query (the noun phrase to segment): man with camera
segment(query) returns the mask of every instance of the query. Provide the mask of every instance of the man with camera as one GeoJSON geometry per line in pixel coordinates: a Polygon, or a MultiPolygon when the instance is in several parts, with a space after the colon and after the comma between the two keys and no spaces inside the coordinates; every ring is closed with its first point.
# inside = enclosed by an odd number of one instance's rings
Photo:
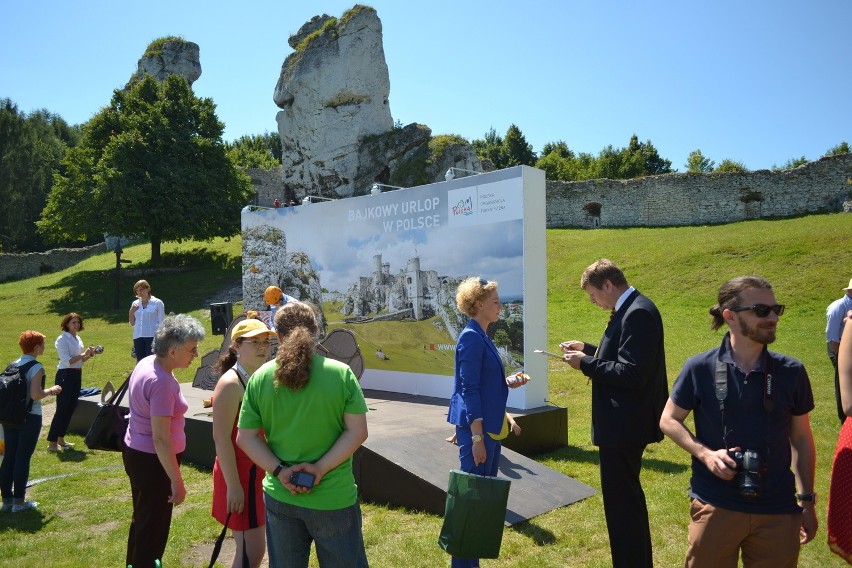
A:
{"type": "Polygon", "coordinates": [[[689,358],[675,383],[659,424],[664,433],[692,455],[691,516],[686,566],[736,567],[741,550],[744,566],[796,567],[800,546],[810,541],[816,533],[814,478],[816,454],[808,413],[815,406],[807,372],[799,360],[766,349],[775,340],[777,323],[785,308],[777,303],[770,283],[759,276],[741,276],[727,281],[718,291],[718,303],[710,309],[713,330],[727,324],[728,330],[719,347],[689,358]],[[683,424],[690,412],[694,413],[695,435],[683,424]]]}

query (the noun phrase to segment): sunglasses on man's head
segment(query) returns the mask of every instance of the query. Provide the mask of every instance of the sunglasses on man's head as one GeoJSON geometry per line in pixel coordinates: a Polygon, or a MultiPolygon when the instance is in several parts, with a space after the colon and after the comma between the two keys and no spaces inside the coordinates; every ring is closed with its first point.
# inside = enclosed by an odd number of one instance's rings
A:
{"type": "Polygon", "coordinates": [[[759,317],[763,318],[768,316],[770,312],[774,312],[777,316],[781,316],[785,310],[785,305],[778,304],[771,306],[764,304],[756,304],[749,306],[739,306],[730,308],[732,311],[737,312],[752,310],[759,317]]]}

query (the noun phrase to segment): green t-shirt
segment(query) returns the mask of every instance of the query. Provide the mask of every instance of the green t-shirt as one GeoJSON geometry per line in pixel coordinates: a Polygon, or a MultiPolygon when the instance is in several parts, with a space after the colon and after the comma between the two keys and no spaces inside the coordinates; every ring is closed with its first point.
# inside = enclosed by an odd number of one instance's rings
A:
{"type": "MultiPolygon", "coordinates": [[[[269,449],[284,463],[317,462],[333,445],[345,429],[344,414],[364,414],[368,411],[360,385],[350,368],[346,364],[314,354],[309,380],[303,389],[296,391],[274,385],[275,360],[267,362],[253,374],[247,384],[237,427],[247,429],[263,429],[269,449]]],[[[263,481],[264,490],[272,497],[281,502],[311,509],[334,510],[351,506],[357,501],[357,488],[352,470],[351,456],[325,475],[319,484],[309,493],[293,495],[268,471],[263,481]]]]}

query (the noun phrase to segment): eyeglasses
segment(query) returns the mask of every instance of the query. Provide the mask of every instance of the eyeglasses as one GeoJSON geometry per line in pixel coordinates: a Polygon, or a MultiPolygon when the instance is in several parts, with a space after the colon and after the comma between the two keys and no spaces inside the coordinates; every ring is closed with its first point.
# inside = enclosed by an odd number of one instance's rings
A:
{"type": "Polygon", "coordinates": [[[181,348],[180,350],[189,353],[194,356],[198,356],[198,348],[197,346],[190,350],[181,348]]]}
{"type": "Polygon", "coordinates": [[[240,344],[261,345],[264,345],[269,344],[269,340],[267,339],[244,339],[240,341],[240,344]]]}
{"type": "Polygon", "coordinates": [[[778,304],[771,306],[764,304],[756,304],[749,306],[739,306],[730,308],[732,311],[737,312],[752,310],[758,317],[763,318],[768,316],[770,312],[774,312],[777,316],[781,316],[785,310],[785,305],[778,304]]]}

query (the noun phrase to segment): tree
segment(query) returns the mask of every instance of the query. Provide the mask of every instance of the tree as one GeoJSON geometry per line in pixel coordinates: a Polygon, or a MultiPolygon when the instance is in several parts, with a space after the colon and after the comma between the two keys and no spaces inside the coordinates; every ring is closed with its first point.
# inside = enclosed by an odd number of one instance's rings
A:
{"type": "Polygon", "coordinates": [[[484,139],[475,139],[470,143],[481,160],[489,160],[497,170],[518,165],[526,165],[533,166],[536,162],[536,156],[531,146],[526,140],[522,132],[515,124],[511,124],[507,130],[505,137],[499,136],[493,127],[486,133],[484,139]]]}
{"type": "Polygon", "coordinates": [[[544,171],[548,180],[559,180],[568,181],[567,176],[567,170],[570,160],[564,157],[560,156],[558,151],[551,151],[545,155],[536,162],[535,167],[544,171]]]}
{"type": "Polygon", "coordinates": [[[557,140],[559,141],[545,143],[540,154],[541,158],[543,158],[554,152],[561,158],[574,158],[574,153],[563,140],[557,140]]]}
{"type": "Polygon", "coordinates": [[[280,136],[277,132],[266,132],[263,136],[267,146],[278,164],[282,164],[283,151],[282,142],[280,136]]]}
{"type": "Polygon", "coordinates": [[[493,164],[496,169],[500,169],[505,168],[505,159],[503,154],[504,150],[503,138],[497,134],[493,126],[485,135],[484,139],[474,139],[471,144],[480,160],[488,160],[493,164]]]}
{"type": "Polygon", "coordinates": [[[779,167],[773,164],[772,170],[775,171],[784,170],[788,170],[793,169],[809,162],[809,160],[804,155],[798,158],[792,158],[788,160],[785,164],[779,167]]]}
{"type": "MultiPolygon", "coordinates": [[[[280,157],[276,159],[269,145],[269,140],[268,135],[263,135],[243,136],[231,143],[225,143],[226,152],[229,158],[236,166],[244,168],[252,168],[271,169],[281,165],[280,157]]],[[[278,142],[280,148],[280,140],[276,138],[278,142]]]]}
{"type": "Polygon", "coordinates": [[[745,173],[749,171],[742,162],[737,162],[729,159],[725,159],[712,171],[715,173],[745,173]]]}
{"type": "Polygon", "coordinates": [[[499,329],[495,331],[493,339],[494,344],[499,347],[510,347],[510,341],[508,332],[504,329],[499,329]]]}
{"type": "Polygon", "coordinates": [[[11,99],[1,99],[0,104],[0,201],[4,206],[0,211],[0,249],[7,252],[44,250],[45,246],[35,224],[44,206],[53,183],[53,173],[69,145],[74,145],[79,137],[79,129],[68,125],[62,118],[43,109],[28,115],[21,113],[11,99]]]}
{"type": "Polygon", "coordinates": [[[704,157],[700,149],[696,149],[689,154],[687,162],[685,165],[689,173],[707,173],[712,172],[716,162],[704,157]]]}
{"type": "Polygon", "coordinates": [[[838,145],[831,148],[826,152],[825,156],[835,156],[843,154],[850,153],[850,146],[845,140],[838,145]]]}
{"type": "Polygon", "coordinates": [[[638,141],[638,136],[633,134],[627,149],[627,154],[625,161],[628,165],[622,169],[621,175],[621,179],[627,179],[651,175],[658,175],[672,172],[671,165],[671,161],[661,158],[657,150],[650,140],[640,143],[638,141]]]}
{"type": "Polygon", "coordinates": [[[526,139],[521,131],[515,124],[511,124],[507,130],[503,143],[504,151],[503,153],[506,159],[506,167],[521,165],[533,166],[536,160],[536,156],[531,144],[527,143],[526,139]]]}
{"type": "Polygon", "coordinates": [[[196,98],[184,77],[170,75],[160,84],[149,75],[114,93],[111,102],[84,126],[80,144],[67,152],[62,162],[63,171],[55,176],[55,182],[38,225],[40,232],[52,241],[110,233],[118,235],[143,235],[150,239],[152,263],[160,262],[160,246],[163,241],[233,236],[240,230],[240,210],[249,200],[251,193],[250,180],[228,160],[222,140],[223,126],[216,116],[213,100],[196,98]]]}
{"type": "Polygon", "coordinates": [[[633,134],[626,148],[616,149],[610,144],[599,153],[595,166],[597,178],[622,179],[629,179],[651,175],[656,175],[671,172],[671,161],[662,159],[650,140],[642,143],[638,142],[638,136],[633,134]]]}

